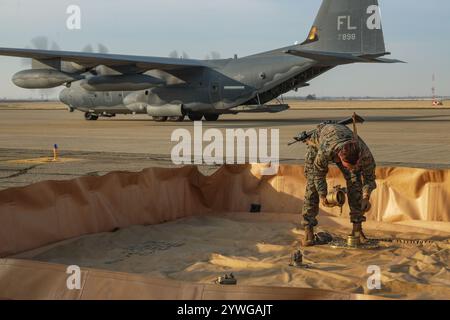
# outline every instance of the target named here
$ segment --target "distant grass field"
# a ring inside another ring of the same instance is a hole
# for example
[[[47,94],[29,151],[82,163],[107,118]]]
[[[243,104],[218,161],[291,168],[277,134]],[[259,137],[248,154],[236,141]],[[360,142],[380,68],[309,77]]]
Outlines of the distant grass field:
[[[0,110],[67,110],[67,106],[59,102],[0,102]]]
[[[284,100],[293,109],[429,109],[437,109],[441,108],[448,109],[450,108],[450,101],[444,101],[444,107],[434,107],[431,105],[431,101],[415,100],[402,101],[384,100],[373,100],[369,101],[365,100],[345,100],[333,101],[323,100],[311,101],[289,100]],[[65,110],[68,108],[65,105],[59,102],[0,102],[0,110]]]
[[[429,109],[450,108],[450,101],[444,101],[444,107],[433,107],[431,101],[415,100],[402,101],[398,100],[395,101],[391,100],[373,100],[368,101],[366,100],[358,101],[360,100],[330,101],[324,101],[320,100],[316,101],[309,101],[287,100],[286,101],[292,109]]]

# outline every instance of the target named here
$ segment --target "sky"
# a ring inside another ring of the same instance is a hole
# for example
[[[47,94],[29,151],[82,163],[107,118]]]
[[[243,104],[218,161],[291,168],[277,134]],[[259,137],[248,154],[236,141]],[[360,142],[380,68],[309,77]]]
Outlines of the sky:
[[[234,55],[244,56],[286,46],[305,39],[320,6],[321,0],[142,0],[0,0],[0,47],[12,47],[19,48],[32,47],[32,38],[44,36],[63,50],[80,51],[89,44],[95,47],[100,43],[106,46],[110,53],[129,54],[152,56],[168,56],[172,51],[185,52],[192,58],[203,59],[213,51],[219,52],[222,58],[228,58]],[[392,57],[409,63],[392,65],[358,64],[339,67],[310,82],[311,86],[300,90],[299,95],[315,94],[319,96],[431,96],[432,74],[436,73],[436,88],[438,95],[450,97],[450,1],[446,0],[380,0],[386,46]],[[18,98],[39,97],[41,92],[21,89],[14,86],[10,79],[15,72],[28,67],[22,59],[0,57],[0,98]],[[66,11],[71,4],[81,8],[81,30],[69,30],[65,24],[69,16]]]

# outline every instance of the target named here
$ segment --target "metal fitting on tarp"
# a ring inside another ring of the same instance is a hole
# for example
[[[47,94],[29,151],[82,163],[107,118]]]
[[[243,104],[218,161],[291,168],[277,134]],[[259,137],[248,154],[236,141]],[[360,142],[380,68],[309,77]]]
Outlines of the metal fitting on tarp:
[[[349,235],[347,238],[347,245],[350,247],[357,247],[361,245],[360,237],[358,236]]]
[[[233,273],[228,274],[230,275],[225,274],[224,276],[219,276],[215,282],[216,284],[225,285],[235,285],[237,284],[237,280],[234,276]]]

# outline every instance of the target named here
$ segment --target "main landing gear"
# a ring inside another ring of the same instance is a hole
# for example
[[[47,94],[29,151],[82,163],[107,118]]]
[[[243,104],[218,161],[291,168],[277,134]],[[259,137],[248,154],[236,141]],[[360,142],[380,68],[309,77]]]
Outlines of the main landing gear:
[[[217,121],[219,118],[219,114],[205,114],[204,116],[205,120],[209,122],[212,121],[210,122]]]
[[[100,114],[95,113],[91,112],[85,112],[85,119],[89,121],[93,121],[98,120],[98,119],[101,115],[101,117],[111,118],[116,116],[116,114],[112,113],[108,113],[104,112]]]
[[[164,122],[168,121],[173,122],[180,122],[184,121],[185,117],[186,116],[174,116],[170,117],[158,116],[155,117],[155,116],[151,118],[156,122]]]
[[[202,121],[203,119],[208,122],[218,121],[220,115],[218,114],[209,114],[193,113],[189,113],[187,116],[189,120],[194,121]],[[170,117],[160,116],[153,116],[152,119],[156,122],[167,122],[165,121],[174,122],[180,122],[184,121],[185,117],[186,116],[174,116]]]
[[[192,121],[202,121],[203,117],[206,121],[211,122],[216,121],[218,120],[220,115],[218,114],[204,114],[194,113],[190,113],[189,115],[188,113],[188,118]]]

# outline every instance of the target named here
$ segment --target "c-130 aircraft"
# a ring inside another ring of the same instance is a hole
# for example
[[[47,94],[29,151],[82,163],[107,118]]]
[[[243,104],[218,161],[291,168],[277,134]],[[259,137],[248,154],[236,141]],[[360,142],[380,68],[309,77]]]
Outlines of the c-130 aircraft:
[[[60,100],[69,107],[70,111],[78,110],[84,112],[86,120],[97,120],[99,116],[113,117],[117,114],[147,114],[157,121],[183,121],[186,116],[193,121],[216,121],[221,114],[235,114],[243,112],[282,112],[290,107],[284,104],[265,105],[284,93],[307,86],[309,81],[339,65],[355,63],[394,63],[402,61],[382,58],[386,54],[378,0],[324,0],[307,38],[303,43],[241,58],[218,60],[199,60],[59,51],[0,48],[0,55],[32,58],[32,69],[21,71],[14,75],[12,81],[19,87],[33,89],[53,88],[63,85],[67,87],[60,92]]]

